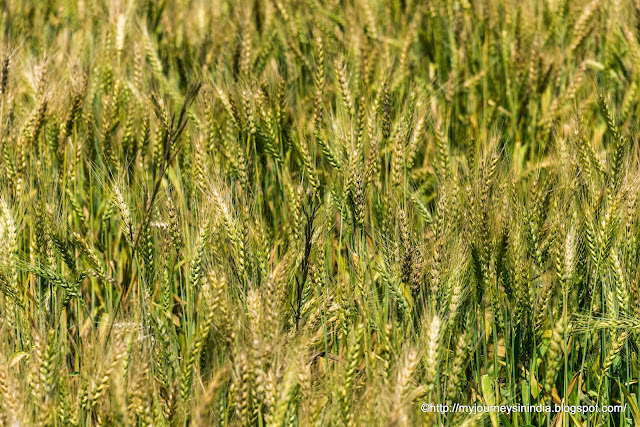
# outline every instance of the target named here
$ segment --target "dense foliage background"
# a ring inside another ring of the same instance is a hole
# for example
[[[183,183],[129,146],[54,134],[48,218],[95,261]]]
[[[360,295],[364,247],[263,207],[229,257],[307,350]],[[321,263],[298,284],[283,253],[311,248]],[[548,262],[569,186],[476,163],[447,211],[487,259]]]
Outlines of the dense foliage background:
[[[0,317],[0,412],[3,425],[379,425],[640,426],[638,343],[640,324],[640,211],[637,119],[640,105],[640,3],[631,1],[505,0],[293,0],[39,1],[6,0],[0,3]],[[420,404],[627,404],[623,414],[442,414],[421,412]]]

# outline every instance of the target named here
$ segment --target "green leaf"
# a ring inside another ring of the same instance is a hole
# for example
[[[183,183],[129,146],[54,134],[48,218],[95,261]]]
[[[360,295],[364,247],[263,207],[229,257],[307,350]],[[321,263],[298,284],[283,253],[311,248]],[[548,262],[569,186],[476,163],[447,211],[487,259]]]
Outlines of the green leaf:
[[[502,422],[502,424],[506,427],[512,427],[512,425],[507,418],[503,413],[500,413],[500,418]]]
[[[631,412],[635,425],[640,426],[640,411],[637,404],[635,397],[631,394],[629,392],[624,385],[617,381],[618,385],[620,389],[623,393],[631,410]]]
[[[28,354],[28,353],[24,351],[20,351],[15,353],[14,353],[9,360],[9,366],[12,367],[16,364]]]
[[[481,381],[483,396],[486,404],[490,406],[496,405],[495,397],[493,389],[493,379],[488,375],[484,375]],[[493,427],[498,427],[499,425],[495,412],[489,412],[489,414]]]

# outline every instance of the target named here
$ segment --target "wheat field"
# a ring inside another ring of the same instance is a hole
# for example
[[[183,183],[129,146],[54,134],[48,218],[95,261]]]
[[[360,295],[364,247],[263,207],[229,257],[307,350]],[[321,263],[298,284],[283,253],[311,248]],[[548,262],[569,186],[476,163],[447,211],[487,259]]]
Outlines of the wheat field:
[[[559,0],[3,0],[0,13],[0,424],[10,426],[360,426],[640,426],[640,199],[640,0]],[[426,405],[623,406],[620,412],[499,411],[471,413],[422,409]]]

